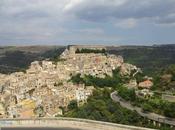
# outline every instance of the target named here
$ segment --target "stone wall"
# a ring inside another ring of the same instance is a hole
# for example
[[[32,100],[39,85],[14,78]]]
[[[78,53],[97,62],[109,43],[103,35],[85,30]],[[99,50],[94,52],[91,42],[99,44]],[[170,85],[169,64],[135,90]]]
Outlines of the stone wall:
[[[111,123],[96,121],[88,120],[84,119],[66,118],[44,118],[40,119],[1,119],[0,122],[0,127],[45,127],[62,128],[73,128],[83,130],[119,130],[150,130],[152,129],[138,127],[123,125]]]
[[[171,95],[163,94],[162,97],[163,100],[166,100],[170,102],[175,102],[175,96]]]

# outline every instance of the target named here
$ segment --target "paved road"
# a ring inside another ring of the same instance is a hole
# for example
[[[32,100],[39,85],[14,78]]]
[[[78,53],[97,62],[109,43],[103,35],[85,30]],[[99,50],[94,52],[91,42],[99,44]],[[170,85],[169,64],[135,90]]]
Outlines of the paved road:
[[[146,113],[142,112],[142,109],[138,107],[136,107],[130,104],[130,102],[124,101],[120,96],[119,98],[118,94],[116,90],[115,92],[111,93],[111,97],[113,101],[118,102],[119,102],[121,106],[133,111],[135,111],[140,115],[143,117],[145,117],[151,120],[157,121],[158,122],[167,124],[175,126],[175,119],[171,118],[168,118],[164,116],[153,113]]]

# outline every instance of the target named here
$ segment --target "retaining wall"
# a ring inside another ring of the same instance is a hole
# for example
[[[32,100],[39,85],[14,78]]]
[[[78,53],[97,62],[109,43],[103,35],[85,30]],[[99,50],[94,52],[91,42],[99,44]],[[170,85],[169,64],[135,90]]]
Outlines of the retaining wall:
[[[42,118],[38,119],[0,119],[0,127],[45,127],[62,128],[74,128],[82,130],[150,130],[152,129],[138,127],[123,125],[111,123],[96,121],[88,120],[84,119],[68,118]]]

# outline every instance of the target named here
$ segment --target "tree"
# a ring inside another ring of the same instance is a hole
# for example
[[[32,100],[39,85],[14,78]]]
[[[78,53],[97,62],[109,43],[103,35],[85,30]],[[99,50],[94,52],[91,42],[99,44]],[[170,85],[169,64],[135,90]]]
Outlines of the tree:
[[[79,108],[78,107],[77,101],[76,100],[72,100],[72,102],[71,100],[68,106],[68,109],[71,110]]]
[[[91,49],[84,48],[80,49],[77,49],[75,53],[101,53],[106,54],[106,50],[104,49]]]
[[[80,49],[79,51],[78,47],[75,53],[80,53]]]
[[[81,74],[79,73],[71,77],[71,79],[70,79],[72,82],[77,84],[84,83],[84,81],[82,77],[81,79]]]
[[[117,89],[119,89],[118,92],[119,95],[126,100],[131,101],[135,101],[136,97],[135,90],[133,89],[129,89],[125,87],[121,86],[121,87]]]
[[[164,115],[168,117],[175,118],[175,103],[171,103],[169,104],[165,107],[164,114]]]

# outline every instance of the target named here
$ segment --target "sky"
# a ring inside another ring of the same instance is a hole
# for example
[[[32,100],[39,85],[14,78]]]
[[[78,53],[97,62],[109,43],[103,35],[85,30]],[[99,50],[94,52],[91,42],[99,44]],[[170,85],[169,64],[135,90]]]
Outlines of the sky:
[[[119,45],[141,45],[164,44],[175,44],[175,0],[0,0],[0,45],[49,45],[88,44]]]

